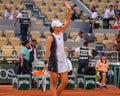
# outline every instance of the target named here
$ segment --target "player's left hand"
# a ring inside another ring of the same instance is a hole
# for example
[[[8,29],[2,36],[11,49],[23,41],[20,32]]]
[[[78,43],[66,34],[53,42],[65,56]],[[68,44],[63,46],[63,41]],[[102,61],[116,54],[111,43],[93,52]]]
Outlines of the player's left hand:
[[[70,4],[66,1],[64,3],[66,8],[71,9],[71,8]]]

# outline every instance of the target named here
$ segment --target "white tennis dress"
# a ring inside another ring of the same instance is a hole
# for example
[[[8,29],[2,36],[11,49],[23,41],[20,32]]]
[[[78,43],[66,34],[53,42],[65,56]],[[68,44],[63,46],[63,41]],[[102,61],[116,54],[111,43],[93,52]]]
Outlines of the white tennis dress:
[[[49,61],[49,65],[47,66],[49,66],[49,70],[55,72],[62,73],[68,71],[67,67],[65,63],[66,53],[65,55],[64,46],[63,33],[60,33],[57,35],[53,33],[50,35],[53,37],[53,41],[51,47],[51,52]]]

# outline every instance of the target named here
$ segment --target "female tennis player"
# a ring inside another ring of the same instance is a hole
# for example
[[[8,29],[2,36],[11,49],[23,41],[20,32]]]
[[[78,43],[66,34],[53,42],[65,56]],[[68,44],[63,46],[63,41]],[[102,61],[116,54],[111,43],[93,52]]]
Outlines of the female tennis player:
[[[67,9],[67,14],[65,23],[63,24],[58,20],[54,20],[51,24],[51,29],[50,27],[51,34],[47,39],[45,49],[44,63],[44,67],[45,71],[47,68],[49,72],[50,71],[51,80],[53,81],[51,81],[52,85],[51,83],[52,96],[60,96],[63,91],[65,88],[68,82],[68,72],[67,67],[65,63],[65,58],[66,58],[64,50],[64,47],[63,34],[67,28],[70,22],[71,14],[71,8],[70,4],[66,1],[64,3]],[[56,87],[58,80],[58,76],[60,77],[61,83],[56,89]],[[49,60],[48,67],[47,65],[47,61]]]

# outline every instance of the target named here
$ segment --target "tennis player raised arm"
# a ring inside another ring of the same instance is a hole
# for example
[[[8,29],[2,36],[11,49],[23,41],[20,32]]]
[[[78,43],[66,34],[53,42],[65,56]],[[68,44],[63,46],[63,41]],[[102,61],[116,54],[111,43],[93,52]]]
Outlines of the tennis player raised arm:
[[[62,32],[64,33],[68,26],[70,22],[71,18],[71,6],[70,5],[66,0],[65,3],[64,3],[67,9],[67,13],[66,20],[63,26],[63,31]]]
[[[47,62],[49,58],[50,50],[53,39],[52,35],[51,37],[50,35],[47,39],[45,49],[44,62],[44,68],[47,69]],[[71,18],[71,7],[67,1],[64,2],[66,3],[64,3],[67,9],[67,13],[66,20],[64,24],[61,28],[63,28],[60,30],[64,33],[68,26],[70,22]]]

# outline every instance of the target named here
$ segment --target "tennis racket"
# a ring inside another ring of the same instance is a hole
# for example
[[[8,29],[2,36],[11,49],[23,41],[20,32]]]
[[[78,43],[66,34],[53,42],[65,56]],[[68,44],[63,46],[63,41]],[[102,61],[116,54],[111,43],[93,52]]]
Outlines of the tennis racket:
[[[42,91],[45,92],[46,88],[46,74],[47,70],[44,70],[44,72],[42,80]]]

